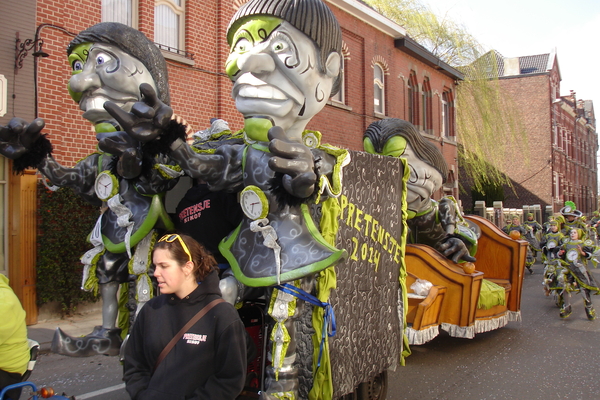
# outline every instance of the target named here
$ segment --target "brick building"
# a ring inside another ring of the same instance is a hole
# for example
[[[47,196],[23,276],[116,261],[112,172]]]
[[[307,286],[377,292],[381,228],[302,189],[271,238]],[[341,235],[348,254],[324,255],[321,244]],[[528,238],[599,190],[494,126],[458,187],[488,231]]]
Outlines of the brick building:
[[[244,0],[221,1],[217,0],[20,0],[0,3],[0,75],[5,78],[8,100],[0,109],[0,125],[6,125],[12,116],[17,116],[30,121],[38,115],[46,121],[46,132],[54,147],[54,157],[65,166],[71,166],[94,150],[96,141],[92,126],[81,117],[82,112],[69,96],[66,86],[72,72],[64,50],[74,34],[100,21],[119,21],[137,28],[161,47],[168,64],[172,107],[194,130],[205,129],[213,117],[226,119],[234,130],[242,128],[242,118],[236,110],[230,94],[231,84],[223,70],[228,51],[225,34],[231,17]],[[451,194],[458,198],[458,188],[455,176],[457,154],[454,120],[454,95],[457,80],[462,79],[461,73],[442,62],[406,36],[405,30],[357,0],[326,0],[343,28],[344,88],[306,128],[322,131],[324,142],[354,150],[362,149],[362,134],[370,123],[384,117],[395,117],[411,121],[442,151],[451,171],[448,181],[435,197]],[[0,158],[0,193],[4,193],[3,207],[5,219],[0,226],[4,240],[0,255],[0,273],[8,274],[19,296],[26,299],[29,316],[35,306],[35,191],[36,177],[33,171],[23,177],[15,177],[10,172],[11,163]],[[19,65],[15,67],[15,41],[25,45]],[[35,317],[30,317],[29,323],[35,323]],[[8,268],[18,264],[21,268]]]
[[[522,139],[519,144],[511,148],[502,169],[511,179],[515,190],[504,187],[504,206],[508,208],[521,208],[527,205],[539,204],[546,215],[558,212],[568,200],[574,201],[580,211],[589,216],[598,206],[597,184],[598,174],[596,157],[598,142],[592,101],[577,100],[574,92],[567,96],[560,96],[560,85],[561,77],[557,55],[553,52],[544,54],[509,58],[502,57],[499,53],[495,53],[500,84],[505,94],[510,96],[520,113],[527,137]],[[470,202],[469,195],[462,195],[463,202]]]

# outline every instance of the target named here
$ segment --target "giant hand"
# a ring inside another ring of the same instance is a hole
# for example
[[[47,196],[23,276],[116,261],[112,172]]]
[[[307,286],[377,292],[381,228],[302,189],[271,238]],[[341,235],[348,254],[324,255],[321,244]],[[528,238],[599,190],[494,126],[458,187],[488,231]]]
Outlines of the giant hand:
[[[474,262],[477,260],[471,256],[467,247],[463,241],[458,238],[454,237],[448,237],[438,244],[437,249],[446,257],[457,263],[461,260],[469,262]]]
[[[125,132],[109,132],[97,134],[97,138],[99,142],[98,147],[105,152],[119,157],[117,164],[117,173],[127,179],[133,179],[140,175],[142,168],[142,156],[140,147],[138,142]]]
[[[269,160],[269,166],[272,170],[284,174],[282,181],[283,186],[288,193],[300,198],[307,198],[314,192],[317,176],[314,171],[314,162],[312,153],[310,149],[302,143],[290,141],[281,127],[276,126],[268,130],[268,137],[270,141],[269,146],[269,151],[274,155]]]
[[[141,83],[140,88],[143,101],[135,103],[129,113],[120,108],[117,104],[109,101],[104,103],[104,107],[108,113],[112,116],[129,135],[136,140],[145,143],[158,138],[170,122],[174,110],[159,99],[154,89],[148,83]]]
[[[41,131],[44,127],[45,123],[43,119],[37,118],[29,124],[24,119],[14,117],[10,121],[7,127],[0,125],[0,154],[12,160],[18,159],[31,150],[34,144],[41,135]]]

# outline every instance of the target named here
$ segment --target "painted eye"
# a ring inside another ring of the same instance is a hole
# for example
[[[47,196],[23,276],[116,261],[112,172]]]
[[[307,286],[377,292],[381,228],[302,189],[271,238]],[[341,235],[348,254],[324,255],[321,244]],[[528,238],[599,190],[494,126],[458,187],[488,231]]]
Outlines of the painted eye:
[[[96,56],[96,63],[97,65],[101,65],[106,63],[110,61],[112,58],[108,55],[104,53],[101,53]]]
[[[288,48],[288,44],[284,41],[278,41],[274,43],[273,42],[272,48],[274,52],[280,52],[284,51]]]
[[[73,61],[72,67],[73,71],[82,71],[83,69],[83,65],[84,65],[82,61],[78,60],[74,62]]]
[[[235,45],[232,51],[235,52],[240,53],[244,53],[248,51],[250,49],[251,45],[250,41],[247,40],[247,39],[241,38]]]

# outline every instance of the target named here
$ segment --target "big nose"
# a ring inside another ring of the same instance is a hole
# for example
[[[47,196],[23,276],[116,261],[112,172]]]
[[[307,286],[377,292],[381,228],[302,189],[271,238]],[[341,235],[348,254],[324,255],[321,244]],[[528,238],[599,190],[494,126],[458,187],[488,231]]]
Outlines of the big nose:
[[[257,74],[274,71],[275,67],[275,64],[273,59],[270,55],[262,53],[247,53],[239,56],[237,63],[240,70],[244,73],[248,72]]]
[[[99,76],[94,72],[88,72],[84,70],[80,73],[72,76],[69,81],[71,90],[75,92],[83,93],[87,90],[101,87],[101,82]]]

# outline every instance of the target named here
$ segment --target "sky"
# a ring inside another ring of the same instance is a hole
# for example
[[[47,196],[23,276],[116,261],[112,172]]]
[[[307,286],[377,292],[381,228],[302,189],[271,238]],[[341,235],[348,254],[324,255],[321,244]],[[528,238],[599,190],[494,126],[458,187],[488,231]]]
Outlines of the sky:
[[[549,53],[556,50],[562,80],[560,86],[561,95],[568,95],[571,90],[576,91],[576,99],[593,100],[596,119],[600,120],[600,0],[505,0],[501,1],[485,0],[422,0],[423,4],[427,5],[440,17],[447,17],[460,24],[483,45],[486,50],[494,49],[506,57],[516,57]]]

